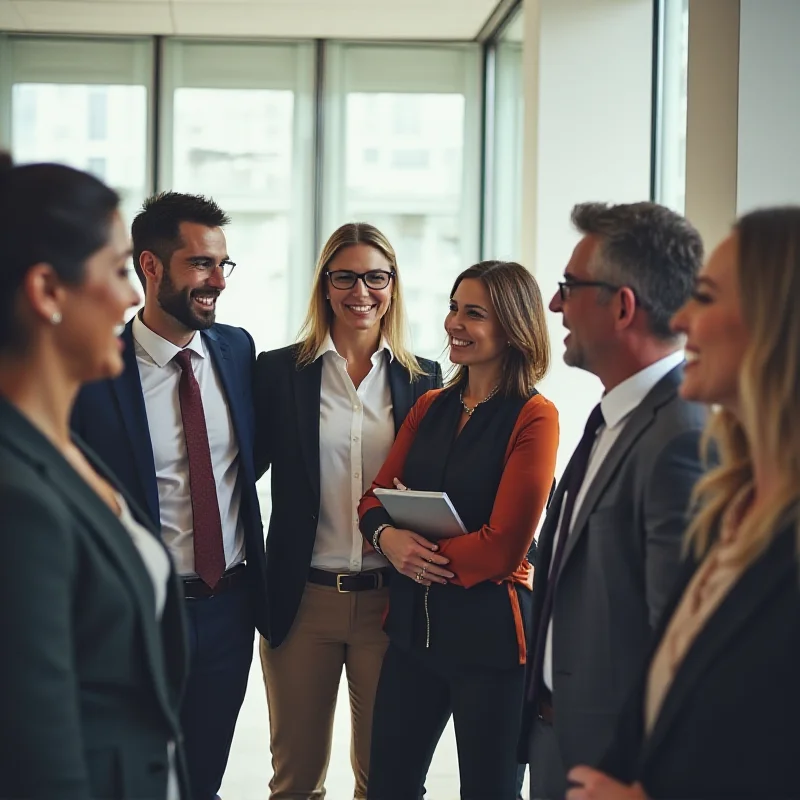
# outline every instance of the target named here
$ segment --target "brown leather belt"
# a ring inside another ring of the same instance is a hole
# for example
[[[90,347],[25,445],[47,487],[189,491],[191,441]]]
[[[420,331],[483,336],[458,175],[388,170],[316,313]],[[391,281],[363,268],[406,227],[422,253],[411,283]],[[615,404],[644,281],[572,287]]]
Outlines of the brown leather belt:
[[[335,573],[311,567],[308,574],[308,582],[319,585],[334,587],[341,593],[356,592],[381,588],[388,585],[390,576],[390,569],[384,568],[357,573]]]
[[[186,577],[182,578],[185,599],[204,599],[217,596],[245,582],[246,574],[246,563],[240,563],[226,571],[212,590],[200,577]]]

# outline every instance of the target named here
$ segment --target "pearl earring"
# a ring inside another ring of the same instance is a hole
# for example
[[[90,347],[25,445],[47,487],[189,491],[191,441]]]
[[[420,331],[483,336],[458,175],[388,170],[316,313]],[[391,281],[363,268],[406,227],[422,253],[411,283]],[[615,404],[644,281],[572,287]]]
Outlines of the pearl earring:
[[[59,325],[62,321],[62,315],[60,311],[54,311],[51,316],[50,319],[51,324],[55,326]]]

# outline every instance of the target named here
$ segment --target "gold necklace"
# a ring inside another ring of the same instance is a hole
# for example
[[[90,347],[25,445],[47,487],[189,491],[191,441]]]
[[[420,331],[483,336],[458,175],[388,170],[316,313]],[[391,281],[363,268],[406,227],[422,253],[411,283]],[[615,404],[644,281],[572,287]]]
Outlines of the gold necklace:
[[[499,390],[499,383],[490,392],[485,398],[477,403],[471,408],[464,402],[463,395],[464,389],[462,388],[460,395],[460,399],[464,412],[470,417],[480,405],[491,399]]]

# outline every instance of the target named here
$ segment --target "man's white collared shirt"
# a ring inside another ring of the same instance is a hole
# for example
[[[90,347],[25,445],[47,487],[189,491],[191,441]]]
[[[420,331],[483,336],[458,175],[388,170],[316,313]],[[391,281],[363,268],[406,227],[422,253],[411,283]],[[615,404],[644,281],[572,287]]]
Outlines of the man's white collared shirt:
[[[178,392],[181,369],[173,359],[181,349],[149,329],[137,315],[134,319],[132,329],[136,358],[141,380],[154,459],[159,502],[162,537],[173,558],[177,572],[184,576],[194,576],[193,518],[189,479],[189,467]],[[223,387],[200,334],[196,333],[185,349],[191,351],[192,368],[200,388],[221,518],[226,569],[236,565],[245,559],[244,533],[240,518],[241,490],[238,483],[239,450]]]
[[[570,523],[569,535],[573,534],[572,529],[587,492],[609,452],[623,430],[632,413],[641,403],[658,382],[683,361],[684,357],[682,349],[652,364],[624,381],[603,396],[600,402],[604,423],[598,430],[588,464],[586,474],[576,498]],[[543,667],[543,680],[548,689],[553,690],[552,653],[553,620],[551,615],[548,625]],[[554,539],[552,551],[554,553],[559,538],[566,496],[565,492]],[[557,579],[550,573],[549,580]]]
[[[347,362],[336,350],[329,334],[315,357],[323,359],[320,400],[320,474],[321,506],[311,564],[315,568],[338,572],[357,572],[386,566],[387,560],[373,551],[362,557],[364,540],[360,532],[357,510],[360,499],[375,477],[386,458],[395,438],[392,400],[389,382],[389,360],[393,355],[386,340],[382,340],[378,350],[371,356],[372,368],[356,389],[347,371]]]

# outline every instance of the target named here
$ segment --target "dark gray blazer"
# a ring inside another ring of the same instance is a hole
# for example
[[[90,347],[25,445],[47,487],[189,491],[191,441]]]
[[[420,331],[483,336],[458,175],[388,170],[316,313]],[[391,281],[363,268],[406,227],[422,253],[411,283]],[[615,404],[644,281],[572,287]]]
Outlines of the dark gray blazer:
[[[117,799],[162,800],[167,796],[168,741],[178,742],[178,769],[186,794],[177,710],[186,668],[181,592],[173,573],[161,622],[157,623],[152,581],[130,537],[113,512],[78,475],[51,443],[6,400],[0,399],[0,621],[0,797],[43,800]],[[158,538],[143,513],[128,499],[133,514]],[[117,484],[99,464],[94,465],[113,486]]]
[[[565,766],[596,763],[611,742],[616,717],[635,682],[655,627],[672,592],[679,569],[681,544],[691,492],[702,471],[698,444],[706,416],[705,407],[681,400],[677,393],[683,375],[681,365],[663,377],[631,415],[587,491],[568,539],[557,577],[553,608],[553,689],[554,725]],[[557,488],[541,531],[534,584],[532,638],[546,622],[541,617],[554,539],[572,461]],[[528,761],[528,741],[539,697],[525,703],[519,760]]]

